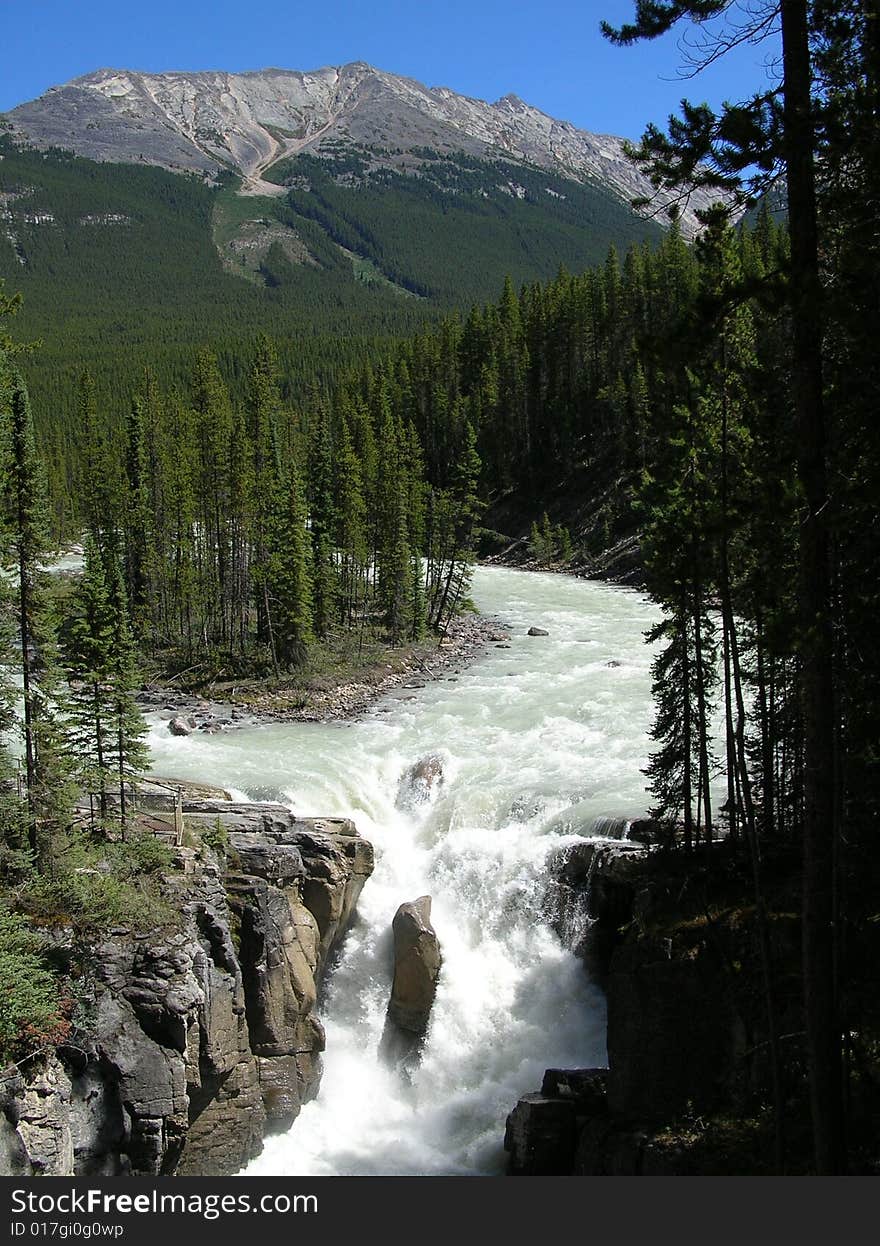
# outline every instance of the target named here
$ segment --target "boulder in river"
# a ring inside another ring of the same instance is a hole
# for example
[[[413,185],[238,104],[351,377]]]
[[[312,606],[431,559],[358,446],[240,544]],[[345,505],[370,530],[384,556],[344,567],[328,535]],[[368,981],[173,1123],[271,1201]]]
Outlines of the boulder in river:
[[[169,730],[172,735],[182,737],[191,735],[194,729],[188,720],[181,716],[177,716],[169,722]]]
[[[427,755],[416,762],[405,771],[400,779],[396,803],[399,808],[408,808],[429,802],[440,788],[444,779],[443,760],[437,753]]]
[[[392,928],[394,940],[394,973],[391,996],[379,1054],[391,1065],[405,1069],[418,1060],[422,1041],[427,1030],[442,962],[439,941],[431,922],[431,897],[423,896],[414,901],[401,904],[394,918]]]
[[[546,636],[549,635],[548,631],[536,626],[531,626],[528,630],[528,635],[534,637]]]

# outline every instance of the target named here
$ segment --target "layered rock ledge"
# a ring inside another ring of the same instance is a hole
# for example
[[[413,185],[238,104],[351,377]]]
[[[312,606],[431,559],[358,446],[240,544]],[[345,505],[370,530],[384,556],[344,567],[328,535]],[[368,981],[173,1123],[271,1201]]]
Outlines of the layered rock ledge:
[[[83,1030],[89,1038],[43,1053],[20,1067],[4,1070],[0,1082],[0,1175],[222,1175],[235,1173],[260,1152],[265,1132],[288,1127],[319,1088],[324,1034],[315,1006],[322,973],[351,920],[359,894],[373,867],[372,848],[346,819],[299,819],[281,804],[241,804],[196,795],[183,802],[187,838],[197,842],[200,830],[224,835],[228,842],[226,869],[211,849],[176,848],[182,921],[174,932],[113,929],[91,951]]]

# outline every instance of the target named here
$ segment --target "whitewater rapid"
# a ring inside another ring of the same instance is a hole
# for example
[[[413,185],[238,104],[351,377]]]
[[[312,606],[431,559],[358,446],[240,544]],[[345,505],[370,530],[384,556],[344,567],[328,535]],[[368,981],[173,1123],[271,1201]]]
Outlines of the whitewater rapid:
[[[473,595],[481,610],[508,624],[509,648],[494,648],[456,676],[390,696],[353,723],[264,725],[212,736],[171,737],[165,723],[153,723],[150,740],[155,772],[219,784],[255,799],[283,799],[301,815],[348,815],[376,849],[376,867],[359,900],[357,919],[329,976],[320,1011],[328,1034],[321,1091],[286,1134],[272,1137],[246,1173],[268,1175],[492,1174],[502,1172],[504,1118],[522,1093],[539,1087],[544,1068],[601,1065],[606,1063],[604,998],[542,918],[546,857],[554,848],[594,831],[597,817],[637,817],[647,809],[643,778],[651,716],[649,653],[642,634],[655,621],[657,608],[636,592],[566,577],[484,567],[475,574]],[[443,951],[443,966],[422,1064],[408,1086],[380,1066],[376,1054],[392,979],[390,923],[400,902],[431,895],[432,918]],[[400,776],[416,759],[434,751],[444,759],[445,781],[433,803],[406,810],[396,803]],[[548,636],[528,637],[531,625],[546,629]]]

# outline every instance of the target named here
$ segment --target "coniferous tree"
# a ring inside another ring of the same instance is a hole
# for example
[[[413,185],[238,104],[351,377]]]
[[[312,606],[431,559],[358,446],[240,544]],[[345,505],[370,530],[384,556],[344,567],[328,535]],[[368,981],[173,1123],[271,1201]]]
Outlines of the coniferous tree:
[[[366,506],[363,493],[361,465],[355,453],[347,425],[343,419],[340,426],[337,451],[334,457],[334,487],[335,513],[337,521],[336,544],[339,551],[340,583],[340,621],[349,628],[355,624],[358,611],[366,606],[363,600],[368,571],[368,550],[366,524]]]
[[[79,790],[76,777],[77,762],[68,732],[67,686],[58,646],[59,623],[52,606],[43,598],[32,633],[35,643],[36,658],[31,685],[31,726],[34,762],[34,782],[28,798],[33,815],[37,841],[37,862],[43,872],[54,874],[63,860],[74,817],[74,808]]]
[[[321,638],[328,635],[337,617],[337,598],[339,587],[333,549],[333,535],[336,525],[336,517],[334,512],[332,450],[329,417],[325,405],[321,402],[312,427],[308,470],[310,491],[308,508],[312,563],[310,576],[312,609],[311,616],[315,634]]]
[[[52,624],[46,607],[41,568],[51,549],[46,519],[49,513],[42,467],[36,448],[29,399],[21,374],[10,365],[7,390],[8,404],[4,412],[8,429],[8,467],[6,485],[11,517],[10,557],[14,560],[17,589],[17,608],[22,680],[23,722],[29,845],[34,856],[47,860],[47,845],[40,835],[41,824],[46,821],[52,803],[47,775],[54,752],[50,737],[55,713],[52,683],[53,668],[49,662],[48,649],[52,642]],[[42,642],[47,648],[46,662],[41,672],[39,647]],[[48,687],[41,692],[41,673]]]
[[[227,526],[231,508],[230,483],[230,453],[232,441],[233,415],[228,391],[220,372],[216,357],[206,350],[197,355],[193,384],[192,407],[200,459],[195,484],[200,514],[202,571],[199,607],[203,639],[226,644],[230,641],[232,584]]]
[[[146,742],[147,726],[136,699],[138,676],[137,651],[129,611],[123,573],[118,559],[112,557],[105,564],[107,594],[109,610],[111,642],[108,666],[110,702],[110,720],[112,727],[109,751],[109,759],[114,769],[116,789],[118,793],[120,826],[124,839],[129,821],[128,792],[136,787],[137,782],[149,765],[150,753]]]
[[[275,493],[275,507],[270,520],[267,536],[267,562],[266,575],[269,635],[276,669],[299,666],[305,660],[308,646],[314,637],[313,610],[312,554],[306,523],[306,508],[298,473],[294,464],[289,464],[281,486]]]
[[[266,643],[268,639],[268,620],[265,605],[264,580],[268,533],[280,471],[279,463],[278,426],[281,399],[279,386],[277,353],[268,339],[260,339],[252,371],[248,410],[249,435],[252,458],[250,482],[252,493],[249,508],[252,571],[256,609],[256,638],[258,643]]]
[[[14,737],[19,721],[16,709],[19,693],[14,676],[19,664],[9,661],[8,656],[15,653],[17,638],[17,598],[14,580],[11,575],[1,575],[0,580],[0,650],[7,658],[0,666],[0,871],[3,875],[24,873],[31,860],[28,838],[28,822],[25,805],[22,800],[18,765],[8,741]],[[13,380],[3,348],[5,339],[0,333],[0,410],[3,414],[2,455],[0,459],[0,486],[4,497],[8,495],[8,434],[7,421]],[[9,572],[13,570],[11,535],[3,515],[1,532],[3,569]],[[18,304],[4,296],[0,286],[0,316],[11,313]]]
[[[80,495],[84,500],[86,524],[104,548],[117,550],[122,512],[121,484],[118,471],[118,461],[111,446],[106,422],[99,416],[93,376],[87,371],[80,377],[79,422],[86,448],[84,459],[84,473],[79,482]]]
[[[478,490],[482,464],[476,445],[476,434],[469,421],[465,421],[461,444],[455,465],[450,489],[440,495],[435,506],[434,535],[436,550],[433,560],[436,569],[429,593],[429,620],[436,629],[444,634],[456,610],[467,599],[474,557],[474,544],[477,525],[484,507]]]
[[[798,478],[803,498],[798,537],[800,688],[805,758],[802,833],[804,856],[803,912],[804,994],[816,1165],[821,1174],[837,1172],[842,1163],[841,1037],[839,1016],[836,905],[840,807],[837,797],[833,613],[829,499],[829,431],[823,372],[823,303],[820,273],[816,167],[819,162],[818,101],[824,91],[815,90],[814,46],[833,29],[823,8],[800,0],[783,0],[778,9],[782,68],[781,92],[770,88],[746,101],[725,104],[720,114],[683,100],[681,117],[671,117],[668,135],[650,125],[636,154],[648,166],[655,185],[683,196],[695,182],[724,190],[744,201],[759,188],[765,188],[779,166],[784,170],[791,255],[786,293],[791,321],[792,387]],[[638,0],[634,21],[616,30],[604,23],[604,33],[623,46],[663,35],[683,20],[702,23],[727,11],[727,0],[668,0],[646,4]],[[747,16],[753,33],[766,28],[769,13],[759,7]],[[720,55],[728,45],[723,32],[710,55]]]
[[[105,830],[108,824],[108,798],[114,775],[112,756],[113,720],[111,667],[115,642],[114,615],[102,556],[93,538],[88,536],[85,546],[84,571],[72,598],[64,661],[71,678],[69,723],[71,741],[78,757],[80,774],[87,791],[97,797],[99,826]]]
[[[150,573],[155,561],[154,542],[154,517],[151,511],[148,483],[150,471],[148,456],[145,409],[152,411],[157,400],[154,381],[147,379],[148,395],[146,400],[137,395],[132,400],[126,427],[125,489],[126,493],[124,525],[125,537],[125,565],[129,599],[141,627],[146,627],[150,613],[149,600]]]
[[[383,548],[383,560],[381,566],[380,601],[392,643],[399,644],[409,637],[415,628],[413,616],[416,594],[412,549],[410,543],[405,496],[398,496],[389,543]]]

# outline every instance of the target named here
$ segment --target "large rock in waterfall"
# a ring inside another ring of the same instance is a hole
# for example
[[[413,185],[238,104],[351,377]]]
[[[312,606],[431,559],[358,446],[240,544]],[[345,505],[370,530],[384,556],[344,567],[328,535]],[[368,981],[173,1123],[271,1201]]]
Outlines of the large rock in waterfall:
[[[392,926],[394,941],[394,975],[390,1002],[380,1049],[381,1056],[393,1066],[406,1068],[417,1062],[435,998],[442,959],[438,938],[431,923],[431,897],[424,896],[398,907]]]
[[[427,803],[434,797],[444,781],[443,759],[436,753],[427,755],[416,762],[403,773],[399,783],[396,803],[399,808],[408,808]]]

